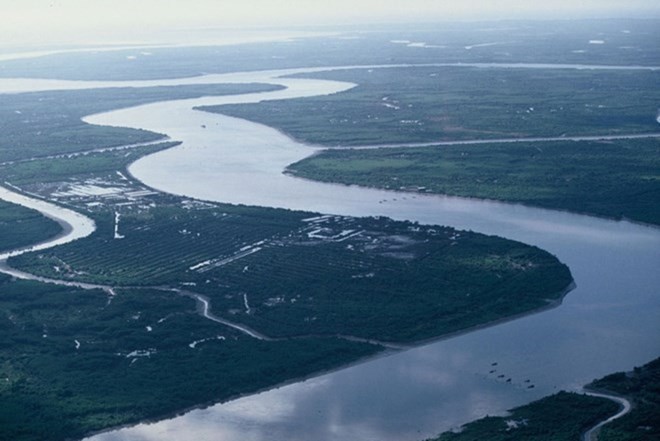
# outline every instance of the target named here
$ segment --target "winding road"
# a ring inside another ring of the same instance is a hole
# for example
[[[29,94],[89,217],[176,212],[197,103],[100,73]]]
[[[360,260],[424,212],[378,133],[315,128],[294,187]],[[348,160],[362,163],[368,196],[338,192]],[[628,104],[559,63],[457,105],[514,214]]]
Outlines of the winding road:
[[[597,392],[585,391],[585,394],[590,396],[608,399],[617,403],[622,407],[619,412],[596,425],[584,433],[581,441],[597,441],[597,436],[600,429],[611,422],[624,416],[630,412],[632,408],[631,403],[625,398],[618,396]]]
[[[219,317],[211,313],[210,302],[206,297],[199,294],[188,291],[177,289],[163,288],[166,290],[170,290],[176,292],[177,294],[192,298],[198,303],[199,311],[202,316],[210,320],[224,325],[239,331],[249,336],[258,340],[268,341],[272,341],[273,339],[250,328],[244,325],[229,321]]]

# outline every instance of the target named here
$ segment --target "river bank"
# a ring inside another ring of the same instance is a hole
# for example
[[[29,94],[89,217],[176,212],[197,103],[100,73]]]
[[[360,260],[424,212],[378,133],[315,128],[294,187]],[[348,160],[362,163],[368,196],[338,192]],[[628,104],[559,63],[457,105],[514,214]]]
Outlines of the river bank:
[[[26,273],[13,270],[6,268],[10,274],[33,280],[60,285],[84,288],[87,289],[103,289],[111,295],[113,295],[111,287],[102,285],[96,285],[73,282],[60,281],[41,277],[35,277]],[[306,378],[316,378],[320,372],[330,372],[322,369],[316,370],[316,374],[303,376],[293,376],[294,380],[290,380],[286,381],[287,384],[300,381]],[[121,301],[127,293],[127,291],[140,289],[141,290],[149,289],[149,287],[142,287],[140,288],[127,286],[122,288],[122,292],[118,299],[112,299],[113,302]],[[201,308],[200,312],[204,317],[209,318],[212,316],[208,309],[208,303],[205,308]],[[296,339],[299,340],[304,339],[311,340],[314,338],[321,338],[321,336],[309,336]],[[360,356],[359,359],[364,364],[368,359]],[[353,339],[346,337],[347,340],[364,341],[360,339]],[[152,287],[163,291],[164,287]],[[341,368],[336,367],[331,371],[333,372]],[[283,341],[289,339],[283,338],[277,339]],[[283,387],[284,383],[279,383],[279,387]],[[76,351],[79,349],[79,345],[75,347]],[[268,388],[262,390],[272,389],[270,385]],[[84,344],[86,340],[80,339]],[[162,417],[168,414],[161,414]],[[341,365],[345,367],[346,363]],[[75,341],[78,342],[77,338]]]
[[[453,412],[424,400],[415,410],[418,425],[427,415],[445,428],[475,417],[474,411],[492,413],[532,399],[559,387],[574,389],[595,377],[594,366],[604,373],[615,369],[593,360],[599,352],[594,346],[592,331],[585,334],[573,316],[581,310],[582,318],[590,306],[617,301],[620,290],[630,291],[608,277],[624,268],[640,276],[639,268],[632,270],[627,249],[636,254],[650,242],[657,242],[657,231],[640,226],[518,206],[454,198],[418,196],[313,183],[294,179],[284,182],[280,172],[295,158],[308,155],[310,151],[271,129],[236,119],[184,111],[193,106],[206,105],[210,100],[146,107],[96,117],[90,122],[137,126],[167,133],[173,138],[184,141],[180,150],[174,149],[136,162],[130,171],[148,185],[173,193],[206,199],[291,208],[352,215],[382,215],[408,220],[413,212],[419,222],[447,224],[511,238],[549,249],[577,270],[576,280],[578,288],[559,309],[425,347],[427,353],[457,353],[464,360],[451,369],[435,364],[433,369],[459,381],[479,384],[482,392],[498,390],[497,406],[485,408],[469,400]],[[389,383],[406,384],[407,390],[420,392],[419,384],[414,386],[400,378],[392,382],[394,366],[411,368],[413,362],[421,372],[427,364],[420,362],[421,351],[413,350],[405,354],[362,365],[311,381],[214,407],[205,411],[150,428],[139,426],[131,431],[145,436],[164,429],[172,433],[195,430],[188,422],[204,420],[205,429],[212,423],[213,430],[243,433],[250,414],[236,420],[235,409],[261,405],[263,401],[281,403],[302,400],[316,388],[322,394],[330,383],[334,392],[341,390],[356,396],[367,392],[354,386],[357,377],[376,388],[374,371],[388,367]],[[519,378],[534,377],[535,392],[514,393],[489,376],[487,367],[494,361]],[[605,324],[602,310],[596,315],[591,311],[588,322],[613,338],[621,339],[620,326],[630,326],[612,318],[610,310]],[[655,285],[647,279],[651,273],[644,271],[643,281],[634,286],[651,322],[635,322],[651,324],[658,310],[642,288]],[[556,346],[575,331],[580,332],[573,349],[595,348],[580,355],[558,355]],[[223,159],[232,158],[230,168],[212,161],[210,145],[223,146]],[[450,392],[449,388],[440,388],[434,401],[466,395],[466,390]],[[324,431],[325,425],[313,417],[306,427],[313,423],[319,439],[336,439]],[[386,424],[378,433],[386,438],[405,433]],[[300,426],[297,432],[287,431],[278,423],[282,439],[307,431]],[[352,422],[344,418],[342,434],[350,437]],[[193,172],[196,179],[177,180],[180,171]],[[559,360],[580,361],[568,372]],[[386,414],[412,415],[395,405]],[[593,258],[603,264],[605,255],[609,263],[594,273]],[[627,364],[637,357],[629,353],[617,359]],[[654,251],[645,259],[632,258],[637,262],[658,260]],[[207,127],[198,138],[191,133],[203,125]],[[269,151],[263,150],[260,139],[269,139]],[[439,413],[450,416],[443,422],[436,421]],[[195,181],[214,188],[214,192],[206,191]],[[656,345],[650,342],[648,355],[657,350]],[[270,190],[265,199],[259,196],[265,187]],[[303,421],[299,417],[288,414],[287,420]],[[239,169],[249,170],[250,177],[240,175]],[[204,169],[194,168],[193,164],[205,163]],[[260,160],[256,165],[245,152]],[[529,340],[536,340],[535,349],[530,348]],[[267,99],[267,94],[247,100]],[[351,408],[357,416],[365,411]],[[382,396],[380,401],[398,400]],[[403,388],[393,395],[401,397]],[[484,380],[475,381],[474,374]],[[267,424],[272,435],[273,425]]]
[[[457,198],[432,197],[366,190],[290,179],[295,185],[279,180],[284,167],[310,152],[308,147],[299,145],[268,128],[238,120],[189,110],[193,106],[222,101],[216,98],[148,106],[93,118],[108,118],[111,124],[161,128],[184,145],[142,160],[132,167],[133,174],[155,188],[204,199],[223,200],[229,197],[241,204],[275,206],[360,216],[382,215],[429,224],[447,224],[532,243],[556,254],[573,269],[578,286],[561,308],[419,348],[255,396],[248,397],[148,427],[136,426],[131,433],[162,439],[164,430],[170,437],[201,437],[201,432],[274,439],[344,439],[360,435],[391,439],[433,434],[485,413],[492,414],[533,399],[554,389],[576,387],[590,379],[651,356],[658,349],[656,342],[638,336],[657,335],[658,304],[652,288],[659,285],[653,268],[658,259],[658,231],[624,222],[613,222],[526,207]],[[326,83],[284,79],[295,90],[286,96],[345,90],[346,84]],[[149,161],[151,169],[169,177],[164,184],[135,165]],[[244,99],[255,101],[285,96],[275,94],[257,94]],[[372,402],[377,391],[378,408],[364,406],[364,399]],[[251,410],[269,408],[268,419]],[[537,386],[531,392],[524,387],[527,378]],[[511,384],[498,380],[499,374],[513,379]],[[488,373],[497,362],[497,375]],[[215,191],[204,193],[203,187],[214,187]],[[334,415],[332,428],[326,416]],[[264,74],[253,74],[251,78],[264,78]],[[452,402],[451,410],[442,403]],[[221,154],[213,148],[222,147]]]
[[[10,257],[19,255],[28,252],[46,249],[82,238],[87,237],[95,231],[96,227],[93,220],[73,210],[59,206],[53,203],[31,197],[17,192],[6,187],[0,186],[0,199],[12,203],[39,211],[42,215],[55,221],[61,226],[62,230],[59,234],[45,241],[15,250],[8,251],[0,254],[0,261],[5,262]]]

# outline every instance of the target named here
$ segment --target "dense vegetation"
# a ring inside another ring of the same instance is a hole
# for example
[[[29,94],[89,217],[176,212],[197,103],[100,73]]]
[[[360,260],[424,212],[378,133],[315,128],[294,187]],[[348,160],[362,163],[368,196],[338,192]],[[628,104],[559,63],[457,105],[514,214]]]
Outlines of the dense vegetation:
[[[7,251],[36,243],[50,238],[59,232],[61,228],[56,222],[46,218],[36,211],[28,209],[12,204],[0,200],[0,252]]]
[[[194,301],[170,292],[150,290],[117,290],[117,295],[110,300],[105,293],[27,282],[12,282],[0,274],[0,440],[58,440],[81,436],[92,431],[165,415],[188,407],[230,398],[343,364],[374,353],[379,348],[370,345],[330,338],[314,338],[273,342],[258,341],[196,315]]]
[[[15,94],[0,94],[0,130],[3,135],[0,139],[0,162],[10,161],[103,148],[156,140],[163,136],[142,130],[89,125],[81,121],[82,117],[91,114],[158,101],[198,97],[208,95],[221,95],[278,89],[270,85],[230,85],[223,84],[177,87],[123,88]]]
[[[581,439],[581,434],[597,423],[617,412],[617,404],[610,400],[572,393],[562,392],[510,411],[510,415],[503,417],[487,417],[465,425],[460,432],[446,432],[433,441],[479,441],[483,440],[496,441],[575,441]]]
[[[618,405],[610,400],[572,393],[560,392],[560,393],[512,410],[507,417],[487,417],[464,426],[459,433],[448,432],[439,436],[435,441],[475,441],[485,439],[497,441],[513,440],[548,441],[573,441],[579,439],[584,432],[617,412]],[[633,372],[612,374],[591,383],[588,388],[624,396],[632,401],[633,407],[630,413],[604,426],[598,435],[598,441],[650,441],[660,439],[660,357],[642,367],[635,368]]]
[[[278,235],[287,234],[301,215],[227,207],[223,209],[212,209],[201,207],[194,209],[181,208],[173,204],[123,214],[118,228],[124,238],[118,240],[114,238],[114,212],[102,212],[93,215],[97,223],[97,231],[89,238],[36,254],[27,254],[11,259],[11,264],[39,274],[114,285],[152,285],[175,284],[197,280],[196,273],[188,274],[188,268],[203,261],[225,255],[231,255],[247,244]]]
[[[602,71],[559,69],[522,69],[447,67],[409,67],[403,68],[345,70],[303,75],[358,83],[356,88],[339,94],[290,100],[271,101],[257,104],[203,107],[207,110],[257,121],[282,130],[300,141],[328,146],[345,146],[481,139],[620,134],[658,131],[657,114],[660,95],[660,72],[646,71]]]
[[[632,400],[633,410],[627,415],[614,421],[602,428],[598,437],[599,441],[652,441],[660,439],[660,357],[644,366],[635,368],[632,372],[612,374],[590,384],[591,388],[608,391],[627,397]]]
[[[420,227],[378,219],[353,221],[341,219],[333,231],[350,230],[363,231],[356,237],[336,243],[296,240],[283,248],[270,247],[258,253],[208,272],[223,282],[213,297],[234,298],[234,316],[271,335],[342,334],[388,341],[414,341],[446,334],[547,306],[561,299],[570,280],[570,272],[550,256],[537,249],[497,238],[436,227]],[[236,293],[242,293],[250,300],[250,311],[236,310]]]
[[[318,223],[302,222],[303,213],[226,207],[187,209],[161,203],[158,207],[122,214],[119,230],[124,238],[114,239],[114,213],[95,213],[98,229],[91,237],[50,250],[27,254],[11,259],[11,265],[42,276],[121,286],[186,286],[211,298],[216,313],[250,325],[270,336],[323,335],[343,334],[395,341],[413,341],[432,337],[490,322],[546,306],[560,299],[571,279],[568,269],[553,257],[537,248],[502,239],[437,227],[420,227],[413,224],[379,219],[332,218]]]
[[[657,202],[660,198],[660,139],[638,139],[601,142],[566,142],[495,144],[404,149],[348,150],[330,150],[295,164],[289,168],[290,173],[310,179],[408,191],[420,191],[460,196],[502,200],[555,209],[560,209],[614,218],[626,218],[647,223],[660,224],[660,207]]]

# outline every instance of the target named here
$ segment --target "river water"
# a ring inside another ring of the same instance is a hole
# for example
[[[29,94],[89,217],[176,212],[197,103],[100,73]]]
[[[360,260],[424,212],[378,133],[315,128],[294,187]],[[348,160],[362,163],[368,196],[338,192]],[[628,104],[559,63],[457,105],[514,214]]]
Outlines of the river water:
[[[407,194],[312,182],[282,175],[283,167],[315,152],[315,148],[297,143],[275,130],[239,119],[192,110],[193,106],[246,102],[336,93],[351,88],[351,84],[330,81],[275,78],[277,71],[213,77],[214,81],[265,82],[287,85],[286,90],[256,94],[164,102],[86,117],[90,123],[143,128],[163,133],[184,144],[139,160],[130,167],[131,173],[146,184],[167,192],[215,201],[279,207],[358,216],[379,215],[472,230],[518,240],[551,251],[570,267],[577,285],[559,308],[357,365],[345,369],[152,424],[144,424],[91,437],[94,441],[134,439],[155,440],[412,440],[424,438],[488,414],[495,414],[562,389],[573,390],[597,377],[645,363],[660,354],[660,230],[651,227],[517,205],[449,197]]]
[[[13,250],[0,253],[0,265],[10,257],[28,252],[41,250],[64,244],[79,239],[89,236],[96,228],[95,224],[93,220],[81,214],[69,209],[53,204],[49,202],[18,193],[4,186],[0,186],[0,199],[12,203],[33,209],[38,211],[47,217],[57,222],[62,226],[63,230],[60,234],[37,244],[32,245]],[[22,272],[11,270],[7,267],[6,271],[0,270],[17,277]]]

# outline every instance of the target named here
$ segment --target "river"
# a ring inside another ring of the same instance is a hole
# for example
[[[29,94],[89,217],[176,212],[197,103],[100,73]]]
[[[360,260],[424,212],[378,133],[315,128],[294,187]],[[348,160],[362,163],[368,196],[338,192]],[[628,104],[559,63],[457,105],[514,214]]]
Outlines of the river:
[[[12,203],[39,211],[41,214],[60,224],[63,232],[51,238],[39,243],[0,253],[0,263],[4,262],[10,257],[28,252],[41,250],[64,244],[75,240],[89,236],[96,228],[95,224],[93,220],[81,214],[74,211],[37,198],[22,194],[4,186],[0,186],[0,199]],[[10,274],[20,278],[27,278],[27,276],[23,277],[19,277],[20,271],[12,271]]]
[[[141,159],[130,167],[130,172],[144,183],[167,192],[216,201],[298,209],[357,216],[380,215],[483,232],[534,244],[555,254],[570,267],[578,286],[559,308],[447,340],[437,342],[310,379],[152,424],[143,424],[89,438],[96,441],[132,439],[159,440],[401,440],[422,439],[488,414],[495,414],[562,389],[577,390],[592,379],[644,363],[660,354],[660,271],[660,230],[651,227],[517,205],[449,197],[407,194],[306,181],[281,174],[284,167],[318,150],[295,142],[274,129],[243,120],[191,110],[195,106],[311,96],[340,92],[354,85],[331,81],[276,78],[282,74],[303,72],[299,70],[213,76],[213,81],[266,82],[288,86],[285,90],[255,94],[163,102],[86,117],[89,123],[143,128],[163,133],[183,143],[179,146]],[[144,86],[163,82],[140,82]],[[75,87],[90,86],[82,82]]]

